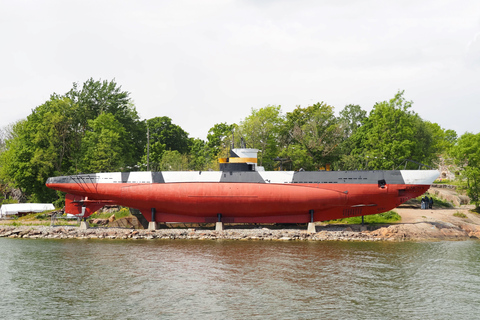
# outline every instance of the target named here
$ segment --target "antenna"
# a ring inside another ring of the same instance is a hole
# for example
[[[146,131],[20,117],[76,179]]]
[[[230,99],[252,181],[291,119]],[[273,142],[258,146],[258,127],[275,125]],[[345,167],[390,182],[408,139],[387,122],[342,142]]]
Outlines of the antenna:
[[[149,169],[149,159],[150,149],[149,151],[150,147],[149,140],[150,139],[148,123],[147,124],[147,171],[151,171]]]

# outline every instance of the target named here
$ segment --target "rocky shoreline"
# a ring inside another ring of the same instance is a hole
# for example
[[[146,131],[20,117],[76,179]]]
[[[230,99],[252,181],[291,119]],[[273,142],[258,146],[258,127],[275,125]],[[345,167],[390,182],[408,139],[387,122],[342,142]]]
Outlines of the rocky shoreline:
[[[276,241],[423,241],[480,239],[480,226],[468,224],[458,225],[440,221],[426,221],[412,224],[395,224],[383,226],[337,225],[327,225],[317,226],[317,233],[310,233],[303,229],[271,229],[267,228],[245,229],[226,229],[222,231],[199,229],[167,229],[149,230],[118,228],[97,227],[85,230],[72,226],[0,226],[0,237],[36,239],[113,239],[152,240],[156,239],[165,240],[185,239],[206,240],[253,240]]]

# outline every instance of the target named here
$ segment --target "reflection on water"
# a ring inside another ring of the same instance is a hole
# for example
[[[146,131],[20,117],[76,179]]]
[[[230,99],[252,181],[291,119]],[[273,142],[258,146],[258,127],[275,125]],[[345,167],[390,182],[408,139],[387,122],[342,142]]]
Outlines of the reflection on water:
[[[480,243],[474,241],[454,242],[406,243],[293,242],[231,241],[184,241],[30,240],[1,238],[0,246],[0,318],[10,319],[158,319],[247,319],[312,319],[317,318],[340,319],[436,319],[473,318],[480,311],[480,273],[479,269]]]

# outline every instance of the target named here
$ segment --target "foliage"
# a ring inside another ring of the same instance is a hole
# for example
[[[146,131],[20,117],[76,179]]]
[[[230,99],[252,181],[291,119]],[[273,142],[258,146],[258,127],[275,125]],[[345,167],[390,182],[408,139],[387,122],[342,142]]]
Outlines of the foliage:
[[[182,154],[186,154],[189,150],[190,140],[188,137],[188,133],[183,130],[180,126],[173,124],[171,118],[165,116],[161,117],[157,117],[146,120],[150,135],[150,143],[158,142],[165,145],[165,150],[175,150]]]
[[[192,140],[190,150],[188,158],[188,168],[191,170],[196,170],[201,171],[208,167],[211,161],[211,157],[209,153],[207,148],[207,144],[202,140],[197,138]]]
[[[147,163],[148,161],[150,171],[162,171],[162,159],[166,151],[176,151],[181,154],[186,155],[193,151],[192,144],[197,143],[196,148],[198,148],[198,143],[202,144],[204,143],[188,137],[188,133],[183,130],[180,126],[173,124],[171,119],[165,116],[163,117],[157,117],[146,120],[146,126],[148,127],[149,137],[149,146],[145,146],[143,155],[137,165],[139,167],[143,170],[147,170]],[[203,160],[195,158],[196,164],[192,165],[195,167],[200,167]],[[197,149],[197,156],[203,152]],[[186,165],[182,168],[187,169],[189,165]]]
[[[0,205],[5,204],[11,204],[18,203],[18,201],[10,198],[6,198],[8,199],[2,199],[2,201],[0,201]]]
[[[453,185],[458,185],[458,181],[454,180],[444,179],[438,179],[433,182],[436,184]]]
[[[122,124],[127,134],[125,138],[125,143],[122,147],[123,158],[127,161],[126,165],[132,166],[139,161],[146,142],[146,129],[143,121],[140,121],[136,110],[132,102],[129,97],[130,93],[126,91],[122,91],[121,87],[113,80],[96,81],[90,78],[79,88],[78,84],[74,83],[72,88],[65,96],[69,98],[74,104],[78,105],[78,110],[75,114],[77,123],[82,137],[85,133],[91,129],[89,121],[95,119],[103,113],[108,113],[113,115],[118,122]]]
[[[342,141],[339,144],[337,150],[338,157],[335,162],[335,167],[344,169],[345,170],[353,170],[359,168],[363,162],[360,158],[352,154],[356,141],[353,137],[359,128],[364,125],[367,118],[366,111],[362,110],[360,106],[356,105],[347,105],[340,113],[338,120],[340,126],[343,133]]]
[[[236,138],[244,137],[247,147],[259,149],[258,158],[258,166],[264,166],[266,170],[272,170],[275,164],[274,158],[278,156],[278,146],[279,130],[283,121],[280,106],[268,106],[258,109],[252,109],[251,115],[245,118],[240,124],[238,128],[240,135],[241,136]]]
[[[149,147],[145,147],[145,152],[137,166],[143,170],[160,171],[160,164],[163,154],[166,150],[166,146],[159,142],[152,142]]]
[[[366,115],[366,111],[362,110],[359,105],[353,105],[351,104],[346,106],[341,112],[340,110],[340,116],[338,120],[344,132],[344,138],[347,139],[353,135],[363,125],[366,120],[367,116]]]
[[[160,167],[161,171],[179,171],[186,170],[188,167],[188,160],[187,156],[179,153],[178,151],[174,150],[172,151],[168,150],[166,151],[165,151],[163,155],[160,163]]]
[[[405,100],[403,96],[404,92],[400,90],[392,100],[380,102],[375,105],[363,124],[351,137],[354,147],[350,158],[345,158],[345,163],[350,166],[354,165],[368,169],[393,169],[403,165],[408,169],[417,169],[420,163],[433,166],[433,160],[447,148],[451,132],[447,133],[438,126],[424,121],[415,113],[411,110],[413,102]],[[406,162],[407,159],[415,162]],[[359,159],[356,162],[353,158]]]
[[[283,133],[284,139],[290,142],[283,155],[291,159],[294,164],[299,162],[303,163],[302,168],[306,170],[314,170],[324,166],[336,159],[336,149],[343,138],[342,129],[338,121],[334,115],[333,107],[321,102],[305,108],[297,107],[294,111],[287,113]],[[306,163],[305,153],[312,160]],[[299,157],[304,160],[298,161]],[[294,165],[295,170],[299,168]],[[296,146],[291,148],[292,144]]]
[[[86,173],[103,172],[122,171],[127,164],[127,160],[121,146],[125,146],[126,135],[126,131],[119,121],[117,121],[113,115],[109,113],[102,113],[94,120],[89,120],[88,124],[92,131],[87,131],[82,140],[82,157],[79,165],[80,171]]]
[[[365,124],[357,131],[357,135],[363,136],[360,144],[353,152],[365,157],[367,162],[367,168],[374,169],[392,169],[401,163],[398,158],[412,158],[412,151],[415,146],[415,123],[417,115],[410,111],[411,106],[411,102],[407,102],[403,97],[403,92],[396,94],[395,99],[378,103],[373,108]]]
[[[24,193],[31,195],[31,200],[41,202],[53,196],[55,193],[43,186],[47,177],[55,173],[55,162],[56,154],[47,154],[48,145],[40,146],[35,143],[42,142],[40,138],[41,132],[37,131],[38,122],[24,120],[18,122],[14,127],[15,138],[11,140],[7,141],[7,150],[0,155],[1,166],[0,176],[2,180],[10,182],[12,186],[18,188]]]
[[[461,218],[467,218],[467,216],[463,213],[458,211],[454,213],[453,216]]]
[[[229,125],[226,123],[220,123],[214,125],[208,132],[207,136],[207,140],[206,147],[208,148],[210,155],[214,158],[219,157],[220,152],[230,147],[230,139],[235,129],[235,125]]]
[[[0,156],[0,181],[10,189],[17,188],[33,202],[51,202],[58,198],[56,192],[45,187],[45,182],[48,177],[53,176],[74,174],[80,171],[89,172],[104,170],[126,170],[140,159],[144,145],[144,123],[138,121],[138,116],[128,97],[129,93],[124,91],[113,81],[96,81],[89,79],[80,90],[77,84],[73,84],[73,89],[63,96],[54,94],[43,104],[33,109],[31,114],[24,120],[18,122],[10,128]]]
[[[466,133],[458,139],[456,146],[452,147],[451,152],[454,156],[458,165],[462,168],[461,173],[461,177],[467,191],[467,193],[473,203],[479,208],[480,202],[480,133],[474,134],[470,133]]]

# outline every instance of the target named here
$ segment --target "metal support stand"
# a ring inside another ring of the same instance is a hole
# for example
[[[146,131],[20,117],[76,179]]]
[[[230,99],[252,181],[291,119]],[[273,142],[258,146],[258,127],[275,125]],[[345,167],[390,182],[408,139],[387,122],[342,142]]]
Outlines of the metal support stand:
[[[151,208],[151,221],[150,221],[148,226],[148,230],[156,230],[157,228],[157,224],[155,220],[155,216],[156,210],[155,208]]]
[[[314,221],[314,210],[309,210],[310,216],[310,222],[308,224],[307,228],[307,232],[312,233],[316,233],[316,227]]]
[[[217,217],[218,221],[216,222],[215,231],[223,231],[224,229],[223,222],[221,220],[222,216],[219,212],[217,215]]]
[[[364,224],[364,216],[362,216],[362,221],[360,230],[362,231],[366,231],[367,229],[367,228]]]

